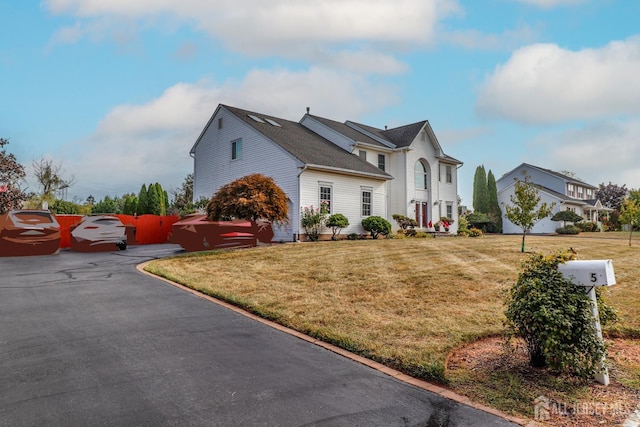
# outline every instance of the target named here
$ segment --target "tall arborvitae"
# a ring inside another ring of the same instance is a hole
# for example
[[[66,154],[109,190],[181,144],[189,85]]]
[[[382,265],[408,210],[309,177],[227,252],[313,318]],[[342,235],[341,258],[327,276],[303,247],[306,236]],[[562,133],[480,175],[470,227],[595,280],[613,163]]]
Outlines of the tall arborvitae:
[[[147,188],[145,184],[143,184],[138,195],[138,202],[136,208],[136,213],[139,215],[147,214],[148,212],[148,195]]]
[[[163,192],[164,204],[164,208],[163,215],[167,215],[170,206],[168,193],[165,189]]]
[[[502,233],[502,215],[498,200],[497,191],[497,187],[495,177],[490,169],[487,176],[487,183],[489,203],[489,214],[491,215],[491,219],[495,222],[496,229],[495,232]]]
[[[489,194],[487,184],[487,178],[484,166],[482,165],[477,167],[475,173],[474,177],[473,192],[473,207],[475,212],[479,212],[487,214],[490,212],[489,198]]]
[[[161,215],[162,207],[163,196],[158,193],[158,187],[154,184],[149,184],[147,193],[147,197],[148,209],[147,213],[155,215]]]

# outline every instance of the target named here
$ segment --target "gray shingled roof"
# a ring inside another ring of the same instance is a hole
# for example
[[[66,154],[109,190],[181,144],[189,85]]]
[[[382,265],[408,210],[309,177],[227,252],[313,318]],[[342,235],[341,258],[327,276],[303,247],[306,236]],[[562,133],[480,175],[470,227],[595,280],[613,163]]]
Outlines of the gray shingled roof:
[[[298,123],[284,119],[225,105],[221,106],[281,147],[305,165],[315,165],[330,168],[335,168],[361,174],[378,176],[384,179],[391,179],[392,176],[369,163],[352,154],[347,152],[333,143],[320,136]],[[248,116],[252,115],[263,119],[267,118],[276,122],[281,126],[274,126],[268,123],[259,123]]]
[[[343,123],[321,117],[312,115],[309,116],[328,127],[349,138],[355,142],[359,142],[373,145],[386,148],[390,148],[383,144],[367,135],[352,128]]]
[[[572,183],[578,183],[586,187],[589,187],[595,189],[599,188],[583,181],[563,174],[549,169],[543,168],[533,165],[527,163],[523,163],[523,165],[543,171],[544,171],[557,177],[561,178],[566,181]]]

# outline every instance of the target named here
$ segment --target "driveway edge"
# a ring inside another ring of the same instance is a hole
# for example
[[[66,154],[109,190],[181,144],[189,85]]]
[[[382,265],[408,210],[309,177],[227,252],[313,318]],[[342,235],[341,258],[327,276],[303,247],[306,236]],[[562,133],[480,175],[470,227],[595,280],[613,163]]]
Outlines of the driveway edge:
[[[226,308],[232,311],[275,329],[326,349],[330,351],[374,369],[398,380],[457,402],[499,417],[520,425],[531,425],[529,420],[516,417],[506,414],[498,410],[472,401],[468,398],[440,386],[413,377],[379,363],[363,357],[331,344],[325,342],[256,315],[236,306],[205,294],[173,281],[149,272],[144,269],[146,265],[155,260],[152,260],[136,265],[136,269],[141,273],[162,281],[182,290]]]

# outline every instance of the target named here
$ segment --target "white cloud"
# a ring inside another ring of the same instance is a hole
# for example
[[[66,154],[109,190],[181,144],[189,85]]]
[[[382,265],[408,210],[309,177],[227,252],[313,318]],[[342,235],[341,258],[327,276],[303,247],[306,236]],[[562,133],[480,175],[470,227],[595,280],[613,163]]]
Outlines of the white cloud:
[[[498,66],[488,78],[481,89],[477,103],[477,109],[481,115],[500,117],[523,123],[555,123],[573,120],[603,118],[620,115],[631,115],[640,113],[640,86],[633,83],[640,74],[640,35],[621,41],[614,41],[599,49],[586,49],[575,51],[563,49],[554,44],[535,44],[518,49],[505,64]]]
[[[585,181],[593,185],[610,181],[619,185],[625,184],[630,188],[640,188],[640,127],[640,118],[628,120],[616,120],[599,122],[579,129],[544,135],[537,138],[530,146],[532,158],[537,158],[538,163],[533,163],[555,170],[566,170],[574,172]]]
[[[195,83],[179,83],[167,89],[157,98],[140,105],[121,105],[113,108],[99,124],[95,133],[84,140],[70,144],[62,155],[65,159],[65,169],[74,170],[78,183],[69,193],[85,198],[91,192],[95,198],[138,191],[141,183],[158,182],[166,189],[178,187],[186,174],[192,170],[192,161],[188,153],[209,118],[219,103],[242,107],[296,121],[302,117],[308,105],[313,113],[338,120],[357,119],[364,114],[397,102],[394,88],[375,83],[356,74],[342,73],[320,68],[312,68],[298,72],[279,70],[255,70],[240,81],[228,81],[218,84],[205,80]]]
[[[98,41],[107,38],[126,43],[131,37],[131,27],[192,25],[216,38],[233,51],[248,55],[262,57],[276,55],[287,58],[301,59],[325,66],[332,65],[346,66],[348,70],[381,73],[400,73],[407,67],[395,60],[390,52],[404,51],[408,48],[433,43],[435,26],[443,18],[460,10],[457,0],[397,0],[393,2],[362,0],[327,0],[316,2],[293,0],[245,0],[241,2],[231,2],[224,0],[183,0],[179,1],[133,0],[45,0],[47,7],[53,13],[75,15],[80,21],[69,27],[60,29],[52,38],[52,43],[72,43],[85,36]]]

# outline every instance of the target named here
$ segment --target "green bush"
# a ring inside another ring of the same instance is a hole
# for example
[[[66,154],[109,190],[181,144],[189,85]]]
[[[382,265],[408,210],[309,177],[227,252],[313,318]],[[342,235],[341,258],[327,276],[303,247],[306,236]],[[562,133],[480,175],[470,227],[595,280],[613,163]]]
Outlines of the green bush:
[[[362,221],[362,225],[365,230],[370,232],[373,239],[377,239],[378,235],[388,235],[391,231],[391,224],[385,219],[381,217],[377,216],[371,216],[366,218]]]
[[[507,323],[510,332],[523,338],[526,344],[532,366],[541,367],[548,367],[555,371],[563,371],[580,376],[591,376],[600,369],[605,350],[602,340],[598,338],[592,317],[592,304],[584,288],[573,284],[559,272],[557,265],[573,258],[573,254],[565,252],[544,256],[536,253],[523,263],[523,270],[510,290],[505,302]],[[603,305],[603,312],[611,312],[609,308]]]
[[[51,207],[51,211],[56,214],[79,214],[79,206],[75,203],[68,201],[56,200]]]
[[[347,239],[350,240],[358,240],[358,236],[359,237],[357,233],[351,233],[347,235]]]
[[[349,221],[347,217],[342,214],[338,213],[332,215],[328,217],[325,223],[326,226],[332,228],[332,240],[337,240],[340,233],[342,229],[347,227],[349,225]]]
[[[597,223],[589,221],[582,221],[584,222],[579,222],[575,224],[582,232],[595,232],[599,231],[599,227],[598,227]]]
[[[458,235],[464,236],[468,236],[469,234],[469,224],[465,215],[460,215],[458,221]]]
[[[568,234],[572,235],[579,234],[581,229],[574,225],[566,225],[568,226],[561,227],[555,230],[559,234]]]
[[[312,241],[318,241],[321,227],[324,225],[327,214],[325,204],[318,208],[314,208],[314,206],[307,207],[303,207],[301,211],[301,224],[305,230],[308,239]]]

